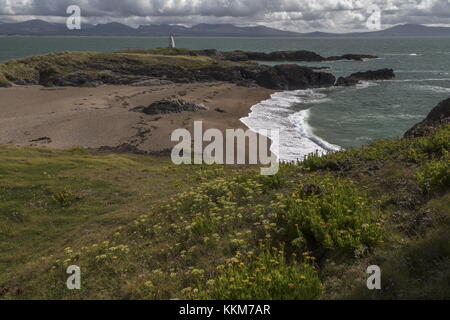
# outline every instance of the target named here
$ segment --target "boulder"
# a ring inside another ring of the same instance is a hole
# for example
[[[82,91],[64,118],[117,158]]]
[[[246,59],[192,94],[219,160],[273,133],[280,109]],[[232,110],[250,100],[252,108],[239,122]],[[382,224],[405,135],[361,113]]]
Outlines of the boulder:
[[[140,112],[148,115],[167,114],[171,113],[192,112],[196,112],[202,110],[209,110],[206,106],[202,104],[189,103],[185,101],[180,99],[181,100],[164,100],[156,102],[146,107],[140,106],[132,109],[129,111],[136,112]]]
[[[425,120],[417,124],[406,132],[404,136],[406,138],[415,138],[428,135],[432,133],[441,126],[450,124],[450,97],[437,105],[429,114]]]
[[[256,75],[255,79],[257,84],[263,87],[276,90],[296,90],[312,88],[327,87],[333,86],[336,79],[331,73],[317,72],[310,68],[304,67],[294,64],[285,64],[283,65],[278,65],[274,67],[267,67]]]
[[[238,86],[250,88],[256,88],[258,85],[253,81],[241,80],[243,81],[240,81],[236,83]]]
[[[390,80],[395,78],[395,74],[393,69],[381,69],[379,70],[362,72],[354,73],[347,77],[340,77],[336,82],[335,86],[352,86],[357,85],[360,81],[364,80],[368,81],[383,80]]]
[[[268,53],[262,52],[232,51],[225,51],[223,52],[215,50],[199,50],[194,52],[198,55],[212,57],[220,59],[238,62],[253,60],[260,61],[293,61],[316,62],[330,61],[347,60],[362,61],[366,59],[375,59],[377,56],[361,54],[347,54],[340,56],[324,57],[314,52],[305,50],[287,51],[276,51]]]
[[[357,80],[345,77],[339,77],[335,85],[336,86],[354,86],[358,84],[360,82]]]
[[[142,79],[135,82],[131,83],[131,86],[137,86],[135,87],[142,86],[153,86],[170,85],[174,84],[174,82],[166,80],[159,79],[153,78],[149,78],[151,79]]]
[[[393,70],[394,69],[390,69],[386,68],[387,69],[383,69],[372,71],[360,72],[352,74],[347,78],[358,80],[390,80],[395,78],[395,74]]]
[[[77,72],[71,73],[62,77],[58,79],[54,80],[54,84],[58,86],[64,86],[85,87],[95,87],[99,85],[99,84],[92,75],[90,75],[84,72],[79,71]]]
[[[12,87],[12,84],[8,82],[0,82],[0,88],[7,88]]]
[[[374,59],[378,58],[377,56],[360,54],[345,54],[341,56],[335,56],[326,58],[327,61],[349,60],[359,61],[363,61],[369,59]]]

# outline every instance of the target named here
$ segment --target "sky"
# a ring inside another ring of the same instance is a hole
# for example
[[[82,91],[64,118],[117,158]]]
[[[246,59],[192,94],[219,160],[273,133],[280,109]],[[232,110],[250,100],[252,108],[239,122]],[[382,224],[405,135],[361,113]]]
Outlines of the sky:
[[[375,10],[379,9],[381,28],[387,28],[398,24],[413,23],[418,24],[450,26],[450,0],[0,0],[0,22],[7,22],[40,19],[52,22],[64,22],[67,16],[66,10],[69,5],[78,5],[81,9],[83,22],[94,24],[112,22],[121,22],[135,27],[147,24],[181,24],[189,26],[201,23],[230,23],[238,25],[263,25],[280,29],[300,32],[323,31],[336,32],[367,31],[368,27],[367,21],[378,17]]]

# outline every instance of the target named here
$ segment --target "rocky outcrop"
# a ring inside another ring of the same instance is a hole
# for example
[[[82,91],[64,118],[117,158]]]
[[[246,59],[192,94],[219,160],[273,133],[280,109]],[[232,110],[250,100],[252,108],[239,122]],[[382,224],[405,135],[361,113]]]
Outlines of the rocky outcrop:
[[[417,124],[412,128],[405,133],[405,138],[415,138],[428,135],[434,132],[437,128],[450,124],[450,97],[440,103],[431,111],[425,120]]]
[[[391,80],[395,78],[395,74],[393,69],[389,69],[385,68],[387,69],[383,69],[372,71],[360,72],[352,74],[347,77],[340,77],[337,81],[335,85],[338,86],[350,86],[357,85],[361,81]]]
[[[0,82],[0,88],[8,88],[12,86],[12,84],[8,82]]]
[[[146,107],[140,106],[132,109],[129,111],[136,112],[140,112],[149,115],[168,114],[172,113],[191,112],[196,112],[202,110],[208,110],[208,108],[202,104],[189,103],[183,100],[163,100],[154,103]]]
[[[354,86],[358,84],[359,82],[358,80],[352,79],[348,77],[339,77],[335,85],[336,86]]]
[[[382,69],[374,71],[359,72],[357,73],[352,74],[347,78],[358,80],[372,80],[370,81],[379,80],[390,80],[395,78],[395,74],[393,70],[394,69],[390,69],[386,68],[387,69]]]
[[[137,65],[121,66],[119,71],[118,66],[111,66],[111,70],[106,70],[99,73],[79,71],[67,74],[54,79],[51,83],[45,80],[45,85],[88,87],[95,87],[104,84],[141,86],[164,85],[176,83],[219,81],[229,82],[248,87],[259,85],[266,88],[277,90],[292,90],[332,86],[336,79],[331,73],[317,72],[310,68],[293,65],[281,65],[273,67],[254,64],[234,64],[228,65],[224,61],[223,65],[219,64],[212,66],[194,69],[184,69],[172,66],[160,65],[153,68],[140,69]]]
[[[253,60],[260,61],[281,61],[304,62],[321,62],[330,61],[347,60],[362,61],[366,59],[373,59],[377,58],[376,56],[360,54],[346,54],[341,56],[325,57],[313,52],[304,50],[294,51],[277,51],[269,53],[262,52],[230,51],[223,52],[216,50],[198,50],[191,53],[202,56],[206,56],[218,59],[240,62]]]
[[[169,85],[174,83],[171,81],[152,77],[136,75],[122,74],[106,71],[95,73],[91,73],[78,71],[73,73],[68,74],[56,79],[51,83],[44,84],[41,80],[39,84],[50,86],[54,85],[59,86],[91,87],[96,87],[103,84],[120,85],[145,86],[150,86]]]
[[[336,80],[332,74],[323,72],[316,72],[309,68],[303,67],[296,65],[279,65],[267,68],[256,75],[254,79],[258,85],[271,89],[282,90],[295,90],[311,88],[328,87],[332,86]]]
[[[374,59],[378,58],[377,56],[360,54],[345,54],[341,56],[334,56],[326,58],[326,61],[334,61],[345,60],[362,61],[370,59]]]

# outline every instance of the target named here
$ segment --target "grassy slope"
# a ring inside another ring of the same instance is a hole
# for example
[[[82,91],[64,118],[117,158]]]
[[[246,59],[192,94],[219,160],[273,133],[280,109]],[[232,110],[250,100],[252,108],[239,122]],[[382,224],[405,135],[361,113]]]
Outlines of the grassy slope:
[[[137,64],[145,67],[162,66],[166,65],[188,69],[193,69],[210,66],[216,63],[216,61],[207,57],[193,57],[185,55],[142,54],[138,53],[105,53],[83,52],[60,52],[9,61],[0,65],[0,85],[3,84],[16,81],[24,81],[28,83],[38,82],[40,73],[63,75],[82,70],[86,72],[98,72],[108,70],[112,66],[120,66],[124,67],[128,65],[132,66]]]
[[[38,298],[71,299],[75,298],[114,299],[223,298],[404,298],[449,297],[449,199],[449,156],[450,126],[429,137],[411,140],[380,141],[369,147],[341,152],[323,157],[312,156],[300,165],[284,165],[276,177],[260,177],[257,168],[248,167],[234,168],[191,166],[174,167],[168,159],[126,155],[98,155],[79,149],[62,151],[0,147],[0,294],[5,299]],[[383,290],[377,293],[367,292],[365,268],[372,264],[381,265],[383,272]],[[82,290],[74,292],[65,289],[65,268],[73,263],[82,268]]]

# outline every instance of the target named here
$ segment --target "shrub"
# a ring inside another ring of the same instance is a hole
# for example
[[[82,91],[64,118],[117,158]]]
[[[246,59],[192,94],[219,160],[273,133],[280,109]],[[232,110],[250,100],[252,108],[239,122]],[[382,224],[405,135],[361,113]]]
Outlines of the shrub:
[[[429,136],[419,138],[415,140],[414,145],[420,152],[432,155],[442,156],[449,151],[450,131],[450,126],[446,126],[437,130]]]
[[[431,135],[414,139],[402,139],[400,138],[392,140],[381,139],[364,148],[352,149],[344,150],[333,153],[322,155],[315,153],[308,155],[301,164],[304,169],[310,171],[325,169],[337,170],[345,168],[346,169],[357,163],[363,163],[369,161],[396,159],[414,163],[420,163],[429,159],[434,156],[441,157],[448,151],[449,146],[448,142],[450,139],[450,125],[437,130]]]
[[[283,250],[279,250],[275,248],[271,250],[265,247],[261,247],[260,255],[254,256],[251,253],[245,256],[238,254],[235,258],[228,260],[225,266],[219,266],[219,271],[216,278],[208,281],[206,287],[199,291],[199,297],[202,299],[227,300],[307,300],[320,299],[322,292],[322,286],[315,269],[309,262],[298,263],[295,260],[290,264],[286,261]]]
[[[447,190],[450,186],[450,159],[447,152],[447,156],[440,160],[433,160],[426,164],[417,172],[416,176],[419,183],[423,191],[428,194],[431,194]]]
[[[64,191],[55,193],[52,198],[53,198],[54,201],[62,207],[68,207],[74,202],[80,198],[71,192],[66,190]]]
[[[297,187],[293,194],[285,196],[280,196],[278,201],[272,203],[276,216],[276,222],[279,228],[278,237],[293,246],[303,250],[307,249],[322,252],[333,250],[348,255],[364,251],[380,242],[382,237],[381,225],[376,223],[375,216],[371,201],[352,184],[351,180],[334,178],[330,174],[322,177],[314,176]]]

